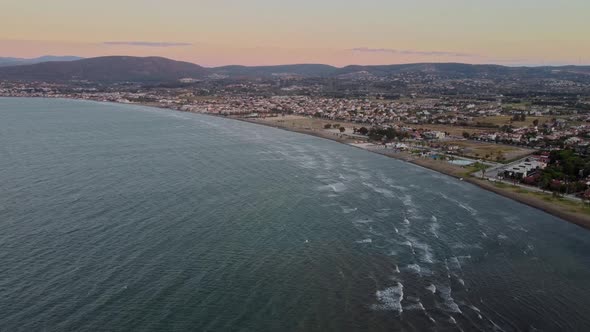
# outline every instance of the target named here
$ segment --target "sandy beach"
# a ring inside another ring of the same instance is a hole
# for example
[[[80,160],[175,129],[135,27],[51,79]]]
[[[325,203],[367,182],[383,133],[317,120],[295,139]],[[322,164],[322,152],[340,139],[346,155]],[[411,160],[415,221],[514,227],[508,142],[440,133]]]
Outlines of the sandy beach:
[[[205,114],[205,115],[228,118],[290,131],[314,136],[330,140],[403,161],[463,180],[484,189],[527,205],[538,209],[563,219],[586,229],[590,229],[590,211],[580,212],[580,206],[574,207],[563,204],[556,204],[550,194],[540,195],[530,195],[514,188],[506,187],[502,187],[489,181],[469,176],[464,168],[444,161],[416,157],[406,152],[394,152],[390,150],[376,150],[363,148],[353,145],[359,141],[349,137],[330,132],[318,127],[302,126],[300,127],[289,125],[289,121],[279,122],[265,121],[264,119],[254,118],[250,119],[237,117],[227,117],[214,114]],[[183,111],[160,105],[149,103],[141,103],[140,105],[165,109],[184,112]],[[342,125],[349,129],[352,125],[343,123]],[[293,119],[286,115],[285,120]]]
[[[261,119],[250,119],[231,117],[233,119],[268,126],[318,137],[331,140],[400,160],[432,170],[447,175],[463,180],[484,189],[546,212],[587,229],[590,229],[590,214],[582,212],[577,208],[563,204],[556,204],[550,194],[534,195],[523,192],[510,187],[501,186],[489,181],[476,178],[468,175],[466,169],[456,165],[451,164],[445,161],[417,157],[406,152],[395,152],[391,150],[367,149],[354,144],[359,142],[352,138],[334,133],[318,128],[289,126],[289,120],[280,123],[268,121]]]

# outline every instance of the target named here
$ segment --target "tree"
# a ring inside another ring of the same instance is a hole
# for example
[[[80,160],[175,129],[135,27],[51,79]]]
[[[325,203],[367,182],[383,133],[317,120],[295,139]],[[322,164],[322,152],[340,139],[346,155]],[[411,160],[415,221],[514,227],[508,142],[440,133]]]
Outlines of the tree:
[[[468,132],[464,131],[462,134],[463,137],[467,139],[471,138],[470,137],[470,134]]]
[[[482,163],[476,162],[473,166],[476,170],[476,172],[481,172],[481,178],[483,179],[485,176],[486,169],[487,167],[486,165]]]
[[[522,122],[526,120],[526,118],[525,114],[515,114],[512,119],[512,121],[517,122]]]
[[[324,129],[328,129],[332,128],[332,125],[330,124],[325,124],[324,127]]]
[[[370,132],[369,131],[366,127],[362,127],[358,129],[357,132],[362,135],[366,135]]]
[[[339,129],[340,133],[344,133],[345,131],[345,127],[340,127]]]

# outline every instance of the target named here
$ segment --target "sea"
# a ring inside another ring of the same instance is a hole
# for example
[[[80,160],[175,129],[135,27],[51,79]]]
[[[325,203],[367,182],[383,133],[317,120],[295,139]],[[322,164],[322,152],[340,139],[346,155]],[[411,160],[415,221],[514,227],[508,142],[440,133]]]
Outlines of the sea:
[[[230,119],[131,105],[57,99],[0,98],[0,331],[526,331],[590,331],[590,232],[553,216],[444,175],[400,161],[332,141]]]

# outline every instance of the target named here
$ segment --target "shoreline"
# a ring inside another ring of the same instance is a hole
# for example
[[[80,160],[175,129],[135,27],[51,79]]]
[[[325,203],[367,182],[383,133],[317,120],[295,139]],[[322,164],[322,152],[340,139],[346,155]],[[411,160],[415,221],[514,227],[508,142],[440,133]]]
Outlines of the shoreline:
[[[557,217],[588,230],[590,230],[590,215],[572,211],[568,211],[564,206],[556,205],[542,198],[515,192],[507,188],[498,187],[489,181],[476,178],[465,174],[465,169],[455,166],[443,161],[437,161],[430,159],[417,158],[405,152],[401,152],[395,153],[368,149],[353,145],[354,140],[340,137],[337,135],[316,131],[312,129],[303,129],[295,128],[258,120],[227,116],[209,113],[202,113],[185,111],[166,106],[146,103],[123,103],[111,101],[104,101],[78,98],[56,97],[22,97],[0,96],[4,98],[39,98],[60,99],[104,103],[109,103],[121,105],[133,105],[154,108],[171,111],[176,111],[216,117],[240,121],[307,135],[330,140],[342,144],[402,161],[442,174],[467,182],[480,188],[537,209]]]
[[[233,117],[226,117],[213,114],[205,114],[225,118],[284,130],[326,139],[330,140],[353,147],[409,163],[413,165],[425,168],[469,183],[482,189],[499,195],[542,211],[581,227],[590,230],[590,215],[586,215],[581,213],[571,211],[567,211],[564,207],[553,204],[541,198],[514,192],[506,188],[497,187],[491,181],[479,179],[465,174],[465,170],[442,161],[418,158],[403,152],[397,153],[383,153],[377,150],[367,149],[350,144],[349,140],[311,130],[292,128],[262,121]],[[455,168],[456,172],[450,171]]]

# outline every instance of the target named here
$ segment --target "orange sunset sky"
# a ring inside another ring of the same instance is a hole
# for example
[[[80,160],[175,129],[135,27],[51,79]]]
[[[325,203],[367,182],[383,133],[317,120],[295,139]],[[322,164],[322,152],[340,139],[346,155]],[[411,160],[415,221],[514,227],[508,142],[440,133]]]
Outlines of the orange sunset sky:
[[[262,0],[168,0],[118,0],[89,1],[57,0],[3,0],[0,13],[0,56],[33,57],[44,55],[74,55],[86,57],[109,55],[163,56],[210,66],[231,64],[264,65],[295,63],[323,63],[341,66],[352,64],[385,64],[419,62],[497,63],[511,65],[590,64],[590,1],[586,0],[511,0],[482,1],[474,0],[422,0],[406,1],[384,0],[323,0],[276,1]]]

